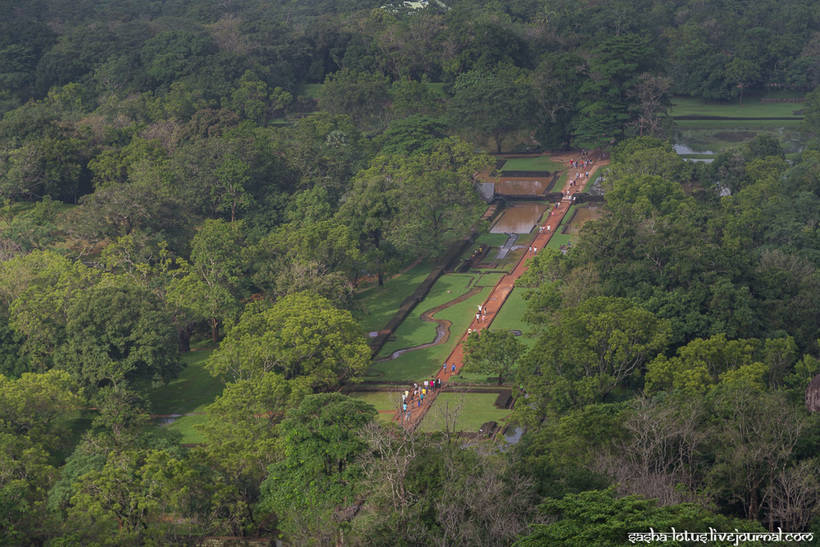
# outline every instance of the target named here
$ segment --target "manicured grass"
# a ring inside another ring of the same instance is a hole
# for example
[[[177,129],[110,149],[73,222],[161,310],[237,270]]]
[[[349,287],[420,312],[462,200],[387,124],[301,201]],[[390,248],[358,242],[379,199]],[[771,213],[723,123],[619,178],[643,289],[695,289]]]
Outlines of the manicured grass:
[[[210,375],[203,365],[211,353],[210,349],[200,351],[192,351],[182,355],[182,359],[186,366],[177,378],[165,385],[155,389],[150,393],[149,398],[151,405],[151,411],[156,414],[181,414],[201,410],[213,401],[221,393],[224,386],[222,381]]]
[[[354,316],[359,322],[365,332],[381,330],[393,316],[403,301],[413,293],[419,285],[430,273],[432,266],[426,263],[420,263],[409,270],[385,281],[384,287],[373,286],[361,291],[356,295],[355,300],[359,309],[354,312]]]
[[[565,171],[547,190],[547,192],[561,192],[565,185],[569,176],[569,172]]]
[[[571,236],[567,234],[561,234],[560,232],[554,234],[547,245],[547,248],[552,249],[560,250],[561,246],[569,244],[571,241]]]
[[[502,167],[500,171],[546,171],[553,172],[563,168],[562,164],[554,161],[548,156],[538,156],[529,158],[516,158],[508,159]]]
[[[487,287],[492,287],[496,285],[501,279],[505,274],[501,273],[480,273],[474,285],[474,286]]]
[[[396,350],[432,342],[436,335],[436,324],[432,322],[421,321],[421,314],[431,309],[444,304],[466,293],[472,285],[476,276],[469,274],[446,274],[441,276],[433,286],[424,300],[420,302],[394,333],[395,339],[387,342],[380,353],[380,356],[388,356]]]
[[[446,319],[452,322],[451,335],[447,343],[442,344],[421,350],[405,353],[396,359],[382,362],[374,362],[368,370],[367,375],[365,379],[379,381],[394,381],[411,382],[421,380],[429,377],[437,371],[455,346],[468,327],[473,318],[478,305],[483,303],[491,292],[491,288],[487,287],[470,298],[436,314],[437,318]]]
[[[492,393],[465,393],[443,392],[437,397],[432,406],[425,416],[419,427],[422,432],[434,432],[443,430],[445,413],[449,413],[451,422],[455,414],[455,431],[477,432],[482,425],[489,421],[502,422],[511,414],[511,410],[505,409],[499,409],[493,406],[498,394]]]
[[[669,113],[672,117],[683,116],[713,116],[736,117],[787,117],[800,116],[793,112],[803,109],[803,105],[795,103],[762,103],[757,99],[748,99],[742,104],[736,101],[724,103],[720,102],[706,103],[699,99],[684,97],[674,97]]]
[[[485,232],[478,236],[475,241],[476,244],[486,244],[490,246],[494,246],[498,247],[503,246],[507,239],[507,235],[502,233],[493,233]]]
[[[520,287],[516,287],[508,296],[499,312],[491,324],[490,330],[519,330],[526,333],[530,327],[523,319],[526,308],[526,295],[531,289]]]
[[[361,400],[374,406],[379,413],[377,419],[383,422],[389,422],[394,418],[394,413],[401,401],[401,392],[369,392],[350,392],[350,396]]]

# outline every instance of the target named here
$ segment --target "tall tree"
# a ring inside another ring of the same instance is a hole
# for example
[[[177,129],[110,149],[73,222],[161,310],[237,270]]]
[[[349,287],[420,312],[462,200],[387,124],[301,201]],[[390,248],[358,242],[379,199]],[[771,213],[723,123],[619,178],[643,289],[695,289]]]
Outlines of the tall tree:
[[[229,332],[209,361],[208,366],[212,372],[234,378],[252,378],[262,373],[277,372],[288,380],[305,376],[314,389],[330,389],[344,382],[357,379],[369,361],[370,350],[364,340],[360,328],[349,312],[334,308],[328,300],[313,293],[303,292],[291,294],[270,305],[262,303],[249,305],[236,324]]]
[[[524,347],[516,338],[514,334],[508,331],[494,331],[486,330],[470,335],[465,344],[465,370],[497,375],[498,385],[502,384],[505,376],[507,377],[514,372],[517,361],[524,351]]]
[[[483,70],[474,70],[462,74],[457,77],[453,87],[453,95],[448,108],[451,125],[469,132],[475,132],[482,136],[492,137],[496,146],[496,152],[501,153],[504,137],[516,130],[523,128],[527,123],[530,110],[531,99],[530,90],[525,72],[511,65],[500,65],[491,71]]]
[[[297,541],[314,540],[327,541],[334,540],[341,541],[344,537],[343,519],[337,518],[337,512],[346,511],[348,507],[362,503],[357,500],[360,470],[356,464],[357,458],[365,452],[367,445],[359,433],[376,415],[375,409],[365,402],[336,393],[324,393],[307,396],[297,408],[290,411],[280,426],[280,452],[284,457],[269,467],[268,476],[262,484],[261,507],[276,514],[282,529]]]

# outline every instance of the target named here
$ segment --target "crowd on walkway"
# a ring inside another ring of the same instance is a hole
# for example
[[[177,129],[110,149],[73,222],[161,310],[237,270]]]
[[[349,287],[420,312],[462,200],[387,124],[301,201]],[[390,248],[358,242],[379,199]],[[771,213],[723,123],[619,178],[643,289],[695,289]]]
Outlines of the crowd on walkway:
[[[421,384],[415,383],[402,393],[402,401],[401,405],[403,421],[407,421],[411,419],[414,409],[421,409],[424,403],[425,397],[431,397],[433,393],[441,389],[442,383],[440,378],[432,378],[428,380],[424,380]],[[455,371],[455,365],[453,365],[453,371]],[[446,369],[446,362],[444,366]]]

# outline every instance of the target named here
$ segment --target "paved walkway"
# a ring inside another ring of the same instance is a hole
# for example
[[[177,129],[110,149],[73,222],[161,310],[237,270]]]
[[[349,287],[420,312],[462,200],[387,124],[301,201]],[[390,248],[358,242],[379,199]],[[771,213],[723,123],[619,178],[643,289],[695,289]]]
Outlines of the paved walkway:
[[[567,166],[568,177],[562,190],[564,197],[557,206],[551,205],[550,213],[542,225],[543,229],[534,239],[529,248],[535,251],[527,250],[511,272],[500,279],[482,306],[486,314],[481,320],[473,319],[467,332],[463,333],[457,344],[446,360],[447,367],[439,369],[435,377],[441,379],[441,389],[429,392],[419,408],[416,400],[408,405],[408,415],[406,418],[401,409],[397,410],[394,420],[403,424],[407,429],[415,429],[432,405],[439,392],[443,390],[452,376],[459,374],[464,364],[464,351],[463,344],[470,332],[480,331],[489,327],[514,287],[515,282],[528,268],[529,259],[544,249],[560,224],[573,202],[572,195],[581,191],[588,181],[583,168],[570,168],[570,160],[580,161],[584,158],[579,154],[567,154],[552,157]],[[595,164],[589,168],[589,181],[594,180],[594,173],[609,162],[598,159],[594,154]],[[573,180],[577,181],[575,185],[571,185]],[[455,373],[451,370],[455,364]]]

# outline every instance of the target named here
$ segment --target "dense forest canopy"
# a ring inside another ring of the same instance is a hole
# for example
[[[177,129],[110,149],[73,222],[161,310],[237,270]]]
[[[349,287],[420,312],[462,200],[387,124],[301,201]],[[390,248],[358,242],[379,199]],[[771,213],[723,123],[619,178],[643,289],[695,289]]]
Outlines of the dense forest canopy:
[[[627,532],[658,528],[820,531],[820,417],[805,410],[804,390],[820,369],[820,4],[809,0],[693,1],[446,0],[417,3],[340,0],[0,1],[0,465],[0,544],[189,544],[210,536],[280,537],[293,544],[625,544]],[[515,289],[527,289],[525,318],[532,345],[500,330],[469,339],[467,366],[511,387],[519,398],[512,416],[523,432],[518,444],[467,443],[452,431],[423,435],[380,421],[374,407],[340,391],[364,378],[372,357],[362,325],[361,289],[421,263],[433,264],[474,229],[487,231],[475,174],[494,172],[494,152],[593,149],[612,158],[600,182],[605,213],[585,225],[571,249],[539,251]],[[719,153],[710,164],[684,161],[672,148],[671,96],[736,104],[783,91],[800,100],[801,150],[787,155],[779,139],[763,134]],[[210,400],[189,392],[200,442],[183,444],[178,433],[156,425],[170,384],[194,364],[210,374],[200,384],[218,386]]]

